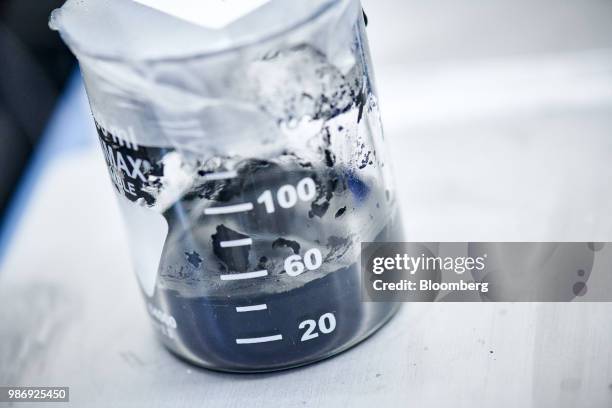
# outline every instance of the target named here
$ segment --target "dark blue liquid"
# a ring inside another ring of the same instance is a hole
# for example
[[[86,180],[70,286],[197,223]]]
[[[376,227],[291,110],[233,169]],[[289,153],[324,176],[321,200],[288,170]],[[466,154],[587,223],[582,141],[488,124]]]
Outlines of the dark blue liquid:
[[[268,371],[298,366],[328,357],[361,341],[387,321],[399,305],[392,303],[361,303],[361,282],[359,264],[359,241],[402,241],[401,223],[386,192],[354,175],[333,169],[288,169],[262,162],[252,165],[236,179],[224,182],[207,183],[197,188],[165,214],[171,228],[162,259],[158,285],[150,305],[177,324],[168,325],[153,316],[165,345],[180,356],[202,366],[227,371],[250,372]],[[307,176],[317,181],[317,198],[288,209],[279,208],[271,215],[257,201],[264,188],[274,192],[284,185],[295,185]],[[307,270],[297,277],[286,274],[283,261],[294,254],[304,257],[307,251],[314,248],[322,254],[322,265],[315,270]],[[255,204],[253,210],[238,214],[202,215],[205,208],[234,205],[247,202]],[[225,281],[220,277],[251,272],[265,269],[269,275],[252,279]],[[223,249],[221,241],[252,238],[252,245]],[[236,308],[265,304],[266,310],[238,312]],[[271,338],[275,340],[251,344],[238,344],[246,339]],[[353,235],[362,228],[371,235]]]
[[[167,337],[161,336],[168,347],[189,360],[208,367],[231,371],[265,371],[293,367],[325,358],[351,346],[379,327],[392,316],[398,305],[393,303],[362,303],[360,298],[361,284],[358,264],[328,274],[303,286],[284,293],[246,296],[234,296],[230,293],[226,298],[212,299],[203,297],[187,298],[172,290],[158,290],[156,296],[158,304],[163,304],[165,310],[175,318],[179,327],[176,332],[177,341],[168,341]],[[318,337],[302,342],[306,329],[299,329],[299,323],[308,320],[316,321],[326,313],[333,313],[337,325],[332,333],[326,334],[317,329]],[[264,337],[281,333],[283,340],[256,344],[237,344],[235,339]],[[237,313],[236,306],[247,306],[266,303],[267,310]],[[398,239],[389,228],[380,233],[387,240],[392,241]]]

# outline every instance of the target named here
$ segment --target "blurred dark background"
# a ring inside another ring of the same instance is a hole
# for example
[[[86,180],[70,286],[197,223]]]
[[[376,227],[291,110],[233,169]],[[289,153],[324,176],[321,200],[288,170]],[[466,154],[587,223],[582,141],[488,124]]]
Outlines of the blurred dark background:
[[[75,65],[75,60],[58,35],[49,29],[47,23],[50,12],[62,4],[64,0],[0,0],[0,166],[0,217],[4,214],[9,198],[15,189],[22,174],[42,134],[47,121],[53,110],[56,100]]]

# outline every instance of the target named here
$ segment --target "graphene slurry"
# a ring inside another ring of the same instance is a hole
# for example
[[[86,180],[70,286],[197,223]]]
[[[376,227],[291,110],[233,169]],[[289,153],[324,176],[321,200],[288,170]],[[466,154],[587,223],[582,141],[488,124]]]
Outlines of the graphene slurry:
[[[362,303],[359,261],[362,242],[396,242],[404,240],[388,163],[366,41],[363,15],[358,1],[331,1],[302,26],[270,40],[218,54],[168,61],[133,62],[108,60],[78,54],[100,142],[126,224],[133,264],[157,334],[165,345],[176,354],[198,365],[223,371],[256,372],[290,368],[329,357],[361,341],[384,324],[398,308],[397,303]]]
[[[185,203],[166,214],[172,226],[168,242],[176,243],[167,249],[160,272],[162,284],[158,286],[155,302],[166,305],[166,312],[182,322],[182,327],[177,332],[177,342],[197,359],[216,358],[209,363],[219,366],[229,366],[239,370],[262,370],[298,365],[323,358],[353,344],[389,318],[395,309],[394,304],[383,304],[378,308],[360,301],[360,276],[354,239],[340,225],[348,220],[343,217],[377,217],[375,210],[356,208],[369,198],[380,202],[378,212],[389,208],[382,191],[365,191],[366,183],[340,169],[321,170],[281,169],[274,165],[258,162],[244,166],[249,172],[224,186],[212,185],[204,188],[204,194],[212,193],[225,196],[224,206],[256,201],[262,184],[277,192],[284,185],[299,185],[300,180],[314,179],[322,199],[275,217],[274,223],[268,223],[265,205],[239,216],[217,215],[203,218],[200,223],[190,223],[186,229],[180,222],[181,212],[195,204]],[[391,241],[401,238],[397,220],[391,218],[377,231],[375,240]],[[300,271],[285,270],[284,264],[291,255],[302,261],[305,271],[296,276]],[[268,275],[257,279],[222,280],[254,271],[267,271]],[[251,239],[250,245],[223,248],[223,243]],[[194,293],[185,294],[185,281],[194,283]],[[349,213],[335,217],[339,210],[347,207]],[[202,284],[209,289],[205,293],[197,293]],[[202,327],[211,327],[210,335],[201,332]],[[247,342],[265,340],[269,340],[252,345]],[[209,266],[204,270],[200,269],[201,262]]]

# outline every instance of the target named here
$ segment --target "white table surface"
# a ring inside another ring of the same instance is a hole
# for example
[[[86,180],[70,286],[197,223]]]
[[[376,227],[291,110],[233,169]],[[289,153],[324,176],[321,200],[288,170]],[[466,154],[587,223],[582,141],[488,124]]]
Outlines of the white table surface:
[[[387,326],[365,343],[332,359],[300,369],[265,375],[237,375],[221,374],[193,367],[173,357],[155,341],[132,273],[127,266],[127,254],[114,205],[108,188],[83,191],[85,199],[76,205],[54,198],[32,209],[23,231],[40,238],[18,238],[13,254],[18,261],[9,261],[0,288],[2,328],[1,383],[31,385],[70,385],[72,406],[213,407],[282,407],[393,406],[452,407],[609,407],[612,401],[611,304],[407,304]],[[87,168],[82,159],[74,158],[73,167],[66,163],[40,192],[41,197],[62,196],[85,184],[64,182],[78,168]],[[105,175],[100,171],[85,171],[90,181],[104,185]],[[69,228],[75,235],[41,233]],[[69,227],[61,215],[70,213],[72,220]],[[80,207],[87,204],[89,212]]]
[[[342,406],[463,407],[604,408],[612,406],[612,303],[543,304],[407,304],[391,322],[369,340],[336,357],[308,367],[265,375],[229,375],[199,369],[176,359],[157,343],[130,267],[124,232],[102,158],[94,144],[90,147],[59,156],[45,170],[43,178],[39,180],[0,270],[0,384],[70,386],[71,406],[216,407],[335,407]],[[393,155],[408,239],[425,241],[485,240],[566,240],[611,241],[612,73],[612,59],[608,51],[457,64],[434,72],[397,70],[383,66],[378,72],[385,123]]]

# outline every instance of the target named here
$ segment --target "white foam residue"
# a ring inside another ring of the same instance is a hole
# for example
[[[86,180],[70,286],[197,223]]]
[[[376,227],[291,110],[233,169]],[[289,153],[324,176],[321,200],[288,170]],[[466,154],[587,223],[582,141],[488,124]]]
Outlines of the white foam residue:
[[[170,152],[163,157],[162,162],[164,175],[152,181],[158,181],[162,185],[154,190],[150,187],[145,187],[144,190],[153,195],[155,199],[155,204],[151,207],[158,212],[163,213],[178,201],[192,187],[195,170],[183,161],[179,152]]]

